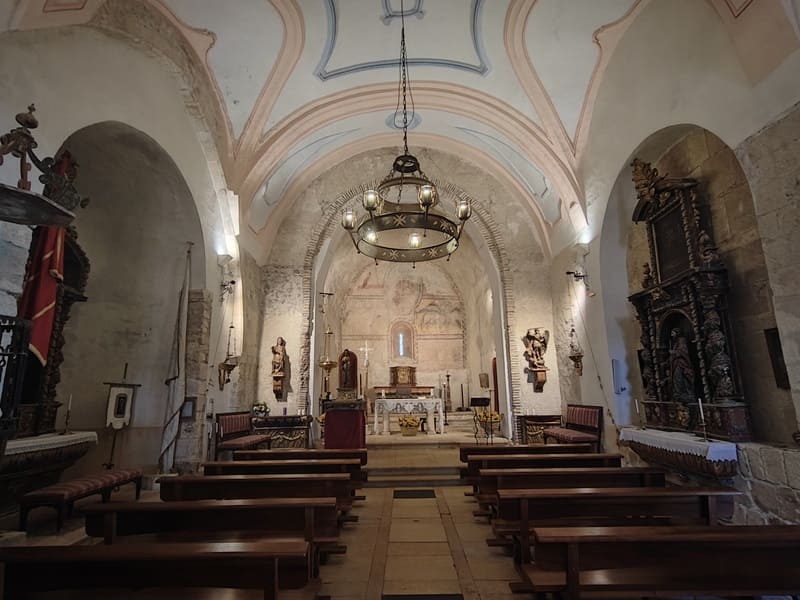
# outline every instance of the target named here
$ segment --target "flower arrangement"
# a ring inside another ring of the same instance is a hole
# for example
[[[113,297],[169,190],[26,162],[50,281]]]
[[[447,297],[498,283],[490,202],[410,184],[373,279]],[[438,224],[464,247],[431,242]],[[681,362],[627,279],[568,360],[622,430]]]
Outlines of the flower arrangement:
[[[501,415],[494,411],[483,411],[478,413],[477,414],[477,420],[482,423],[492,423],[492,424],[501,422]]]
[[[399,424],[401,428],[415,428],[419,427],[420,423],[420,419],[418,417],[411,415],[404,415],[399,417]]]

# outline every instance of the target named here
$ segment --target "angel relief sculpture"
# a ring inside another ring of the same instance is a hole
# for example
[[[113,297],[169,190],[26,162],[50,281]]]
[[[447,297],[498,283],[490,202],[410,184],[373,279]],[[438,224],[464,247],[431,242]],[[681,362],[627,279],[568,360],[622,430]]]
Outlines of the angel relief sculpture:
[[[523,354],[528,364],[528,370],[541,369],[545,369],[544,355],[547,349],[549,341],[549,331],[542,328],[533,328],[528,330],[526,334],[522,339],[525,349]]]
[[[542,328],[530,328],[522,339],[525,349],[523,355],[526,360],[528,365],[524,370],[528,375],[529,382],[534,383],[534,392],[542,392],[544,384],[546,381],[546,368],[544,360],[544,355],[547,349],[549,341],[549,331]]]

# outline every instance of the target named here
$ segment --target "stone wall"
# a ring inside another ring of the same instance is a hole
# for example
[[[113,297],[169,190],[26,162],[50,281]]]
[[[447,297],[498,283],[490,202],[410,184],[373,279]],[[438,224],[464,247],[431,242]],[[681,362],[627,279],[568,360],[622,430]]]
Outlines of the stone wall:
[[[800,297],[800,280],[797,275],[797,260],[800,255],[800,146],[800,103],[786,114],[740,144],[736,149],[736,154],[742,164],[752,192],[759,231],[769,277],[769,288],[792,392],[795,414],[785,416],[785,428],[798,429],[797,420],[800,415]]]
[[[189,298],[187,325],[186,370],[187,382],[185,396],[195,398],[195,413],[192,419],[181,419],[179,424],[180,430],[175,452],[174,467],[181,473],[196,472],[206,456],[207,440],[206,404],[207,392],[207,366],[209,358],[211,318],[212,312],[212,296],[208,290],[191,290]]]
[[[734,515],[734,523],[739,524],[767,524],[800,523],[800,450],[781,448],[752,443],[738,445],[739,466],[740,476],[736,478],[734,486],[745,494],[737,502]]]
[[[28,227],[5,222],[0,222],[0,271],[0,314],[4,315],[17,316],[17,301],[22,291],[26,263],[28,255],[31,236],[31,231]]]

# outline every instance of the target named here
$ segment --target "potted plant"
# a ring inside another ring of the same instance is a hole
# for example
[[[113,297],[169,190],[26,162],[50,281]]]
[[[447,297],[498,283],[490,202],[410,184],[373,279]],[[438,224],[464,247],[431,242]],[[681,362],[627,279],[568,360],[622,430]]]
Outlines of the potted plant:
[[[399,417],[399,423],[401,430],[402,436],[414,436],[417,434],[420,423],[420,419],[418,417],[411,415],[404,415]]]

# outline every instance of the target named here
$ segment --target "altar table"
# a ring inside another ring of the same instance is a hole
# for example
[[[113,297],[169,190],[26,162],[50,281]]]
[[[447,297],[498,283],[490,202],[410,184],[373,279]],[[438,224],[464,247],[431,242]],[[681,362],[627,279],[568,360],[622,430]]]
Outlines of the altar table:
[[[373,430],[373,434],[382,433],[389,434],[389,422],[390,414],[404,414],[427,413],[428,432],[443,433],[444,420],[443,411],[443,402],[441,398],[433,397],[425,397],[423,398],[376,398],[375,403]],[[435,425],[434,412],[438,412],[439,429],[436,431]],[[378,431],[380,416],[383,420],[382,431]]]

